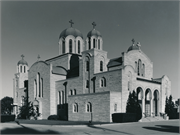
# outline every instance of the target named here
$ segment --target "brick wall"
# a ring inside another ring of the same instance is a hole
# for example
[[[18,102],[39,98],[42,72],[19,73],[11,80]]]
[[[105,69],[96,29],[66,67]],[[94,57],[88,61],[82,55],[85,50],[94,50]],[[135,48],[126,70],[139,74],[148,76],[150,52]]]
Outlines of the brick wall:
[[[103,92],[101,93],[88,94],[80,95],[69,96],[68,99],[68,111],[69,121],[87,121],[91,120],[91,113],[87,112],[86,111],[86,105],[89,101],[92,105],[92,119],[93,121],[110,122],[110,92]],[[76,103],[78,104],[78,112],[76,113],[73,112],[73,104]]]

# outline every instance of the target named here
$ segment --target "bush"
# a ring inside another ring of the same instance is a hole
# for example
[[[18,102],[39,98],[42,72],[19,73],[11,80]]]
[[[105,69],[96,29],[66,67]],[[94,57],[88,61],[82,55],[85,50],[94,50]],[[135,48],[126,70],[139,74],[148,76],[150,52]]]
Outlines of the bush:
[[[114,122],[118,122],[122,123],[127,122],[136,122],[137,121],[137,117],[136,113],[115,113],[113,114],[112,115],[112,121]]]
[[[50,115],[48,118],[48,120],[60,120],[60,117],[57,115]]]
[[[1,115],[1,122],[5,122],[14,121],[15,119],[15,115]]]

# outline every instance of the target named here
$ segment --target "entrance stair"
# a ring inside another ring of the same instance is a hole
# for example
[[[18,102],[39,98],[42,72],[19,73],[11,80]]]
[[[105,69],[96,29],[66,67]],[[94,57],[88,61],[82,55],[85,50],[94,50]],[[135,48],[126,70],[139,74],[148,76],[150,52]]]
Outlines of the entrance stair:
[[[163,117],[157,116],[153,117],[145,117],[140,120],[140,122],[145,122],[158,121],[163,121],[164,120]]]

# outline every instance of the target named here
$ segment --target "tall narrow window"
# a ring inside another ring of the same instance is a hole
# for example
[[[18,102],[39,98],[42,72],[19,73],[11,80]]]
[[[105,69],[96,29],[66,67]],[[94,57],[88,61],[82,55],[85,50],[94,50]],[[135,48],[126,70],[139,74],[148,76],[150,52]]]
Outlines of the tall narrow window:
[[[41,84],[40,82],[41,86],[41,97],[43,97],[43,78],[41,78]]]
[[[105,86],[104,85],[104,81],[102,77],[101,82],[101,87]]]
[[[91,49],[91,38],[89,38],[89,49]]]
[[[22,74],[22,66],[20,66],[20,71]]]
[[[86,106],[86,112],[92,112],[92,106],[90,102],[88,102]]]
[[[98,39],[98,49],[100,49],[100,39]]]
[[[89,71],[89,61],[86,61],[86,71]]]
[[[129,70],[128,77],[128,84],[127,88],[128,86],[128,91],[131,91],[131,86],[132,78],[132,74]]]
[[[26,73],[26,66],[24,66],[24,73]]]
[[[89,80],[86,80],[86,88],[89,88]]]
[[[35,78],[34,83],[34,97],[37,97],[37,83]]]
[[[62,53],[65,53],[65,41],[62,41]]]
[[[140,77],[141,73],[141,60],[139,58],[138,63],[138,73],[137,73]]]
[[[106,80],[103,76],[100,81],[100,87],[106,87]]]
[[[72,39],[70,39],[69,42],[69,52],[72,53]]]
[[[41,88],[40,77],[40,73],[37,74],[37,79],[38,91],[38,97],[40,97],[41,93]]]
[[[145,65],[143,63],[142,68],[142,76],[145,76]]]
[[[78,52],[80,55],[80,41],[78,39]]]
[[[137,62],[135,60],[135,72],[137,72]]]
[[[96,48],[95,38],[94,40],[93,38],[93,48]]]
[[[100,61],[100,71],[103,71],[103,61]]]
[[[73,106],[73,112],[78,112],[78,104],[76,102]]]

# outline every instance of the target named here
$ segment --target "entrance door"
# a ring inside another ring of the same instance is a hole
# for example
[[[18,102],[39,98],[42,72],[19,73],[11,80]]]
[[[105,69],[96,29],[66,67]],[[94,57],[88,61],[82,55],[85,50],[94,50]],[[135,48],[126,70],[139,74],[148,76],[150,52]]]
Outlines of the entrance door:
[[[150,107],[150,101],[146,101],[145,108],[145,112],[147,116],[150,116],[151,113],[149,112],[151,112]]]

